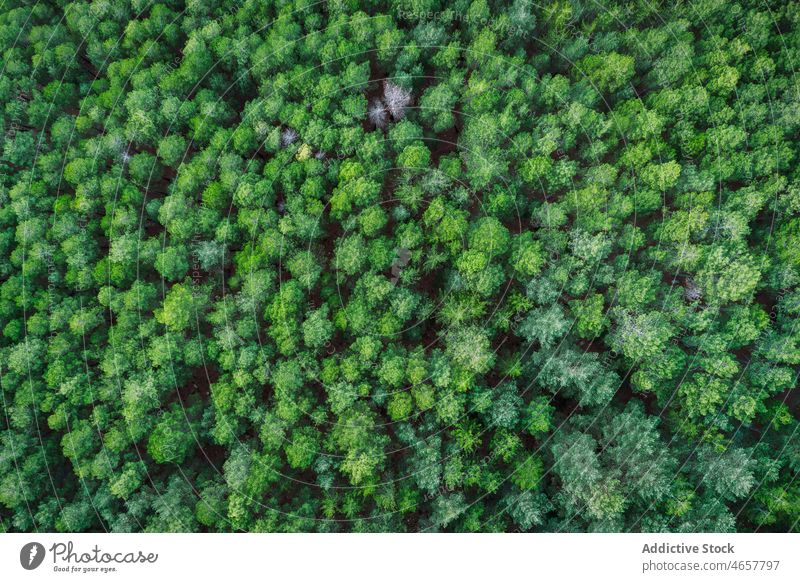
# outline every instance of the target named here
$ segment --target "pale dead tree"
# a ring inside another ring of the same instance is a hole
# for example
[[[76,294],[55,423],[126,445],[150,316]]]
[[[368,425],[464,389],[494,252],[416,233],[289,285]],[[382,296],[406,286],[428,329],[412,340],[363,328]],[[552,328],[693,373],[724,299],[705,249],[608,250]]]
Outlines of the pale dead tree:
[[[280,138],[281,147],[286,147],[292,144],[297,140],[299,136],[297,132],[293,128],[287,127],[282,130]]]
[[[386,108],[391,115],[393,119],[398,120],[404,117],[406,108],[411,102],[412,97],[411,92],[389,81],[384,81],[384,100]]]
[[[692,278],[687,278],[685,282],[684,296],[688,301],[692,302],[701,299],[703,295],[702,289],[696,284]]]
[[[391,284],[393,285],[397,285],[402,270],[409,262],[411,258],[411,252],[405,248],[400,248],[397,252],[397,256],[391,266],[391,275],[392,273]]]
[[[382,100],[378,98],[374,98],[370,103],[368,109],[368,116],[371,123],[378,129],[382,129],[386,126],[388,118],[388,113],[385,105]]]

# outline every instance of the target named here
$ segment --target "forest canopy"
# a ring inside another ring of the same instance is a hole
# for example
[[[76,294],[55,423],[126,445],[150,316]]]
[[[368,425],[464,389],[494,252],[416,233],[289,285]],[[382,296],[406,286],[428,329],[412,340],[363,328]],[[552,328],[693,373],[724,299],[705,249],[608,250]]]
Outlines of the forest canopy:
[[[226,532],[793,531],[800,521],[800,169],[800,2],[767,0],[666,2],[487,0],[108,0],[35,2],[7,0],[0,5],[0,396],[0,531]]]

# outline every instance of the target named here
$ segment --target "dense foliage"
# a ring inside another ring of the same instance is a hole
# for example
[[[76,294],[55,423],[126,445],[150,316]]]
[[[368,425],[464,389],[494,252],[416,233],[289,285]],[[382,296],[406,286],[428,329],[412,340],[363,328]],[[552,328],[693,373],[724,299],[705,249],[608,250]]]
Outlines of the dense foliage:
[[[693,0],[683,3],[498,0],[111,0],[32,2],[5,0],[0,6],[2,160],[0,167],[0,531],[790,531],[800,520],[799,370],[800,366],[800,82],[800,3],[782,0]]]

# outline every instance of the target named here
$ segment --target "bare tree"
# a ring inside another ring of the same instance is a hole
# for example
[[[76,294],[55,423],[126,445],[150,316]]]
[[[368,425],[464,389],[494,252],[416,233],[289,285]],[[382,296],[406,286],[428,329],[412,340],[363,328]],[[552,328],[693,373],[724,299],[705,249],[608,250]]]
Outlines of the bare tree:
[[[281,147],[286,147],[296,142],[299,136],[297,132],[293,128],[287,127],[282,130],[280,139]]]
[[[411,91],[403,88],[389,81],[384,81],[384,100],[386,107],[393,119],[398,120],[404,117],[406,108],[411,102],[412,98]]]
[[[388,113],[385,105],[382,100],[378,98],[374,98],[369,104],[368,115],[370,122],[377,128],[382,129],[386,126],[388,118]]]

